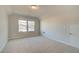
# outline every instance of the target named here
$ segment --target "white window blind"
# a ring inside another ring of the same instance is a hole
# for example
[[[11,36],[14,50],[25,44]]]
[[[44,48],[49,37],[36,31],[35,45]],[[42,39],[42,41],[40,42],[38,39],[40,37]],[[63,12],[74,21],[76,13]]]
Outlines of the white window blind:
[[[35,31],[35,22],[33,21],[28,21],[28,31]]]
[[[19,32],[26,32],[29,31],[27,32],[35,31],[35,21],[23,20],[19,20],[18,22]]]
[[[18,21],[19,27],[19,32],[27,32],[27,21],[25,20],[20,20]]]

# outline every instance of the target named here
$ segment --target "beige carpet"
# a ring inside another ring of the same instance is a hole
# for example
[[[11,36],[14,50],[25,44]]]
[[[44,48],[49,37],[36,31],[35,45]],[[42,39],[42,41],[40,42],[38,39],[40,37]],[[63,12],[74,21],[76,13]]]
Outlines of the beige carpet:
[[[3,53],[24,53],[28,52],[33,53],[55,53],[58,52],[56,53],[69,52],[73,52],[71,53],[75,52],[79,52],[79,49],[74,48],[70,46],[57,42],[56,41],[47,39],[41,36],[37,37],[28,38],[18,39],[14,39],[9,41],[3,51]]]

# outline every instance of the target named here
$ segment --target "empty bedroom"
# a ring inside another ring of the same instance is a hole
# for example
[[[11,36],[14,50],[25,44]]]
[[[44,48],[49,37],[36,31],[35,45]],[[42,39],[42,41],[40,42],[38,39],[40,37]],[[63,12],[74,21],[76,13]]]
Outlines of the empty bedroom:
[[[79,53],[79,5],[0,5],[0,52],[3,53]]]

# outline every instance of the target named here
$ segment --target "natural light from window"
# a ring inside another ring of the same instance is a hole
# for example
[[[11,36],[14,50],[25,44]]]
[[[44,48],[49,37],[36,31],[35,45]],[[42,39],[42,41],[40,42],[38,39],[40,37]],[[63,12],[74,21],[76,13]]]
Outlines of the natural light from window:
[[[31,32],[35,31],[35,21],[31,21],[23,20],[19,20],[18,22],[19,32],[30,32],[33,31]]]
[[[33,21],[28,21],[28,31],[35,31],[35,22]]]
[[[25,20],[20,20],[18,21],[19,27],[19,32],[27,32],[27,21]]]

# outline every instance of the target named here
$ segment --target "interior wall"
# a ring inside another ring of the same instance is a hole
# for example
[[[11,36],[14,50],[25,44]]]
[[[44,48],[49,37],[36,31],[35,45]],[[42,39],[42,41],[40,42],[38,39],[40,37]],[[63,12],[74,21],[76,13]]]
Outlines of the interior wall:
[[[67,20],[66,21],[61,18],[49,17],[50,18],[45,18],[44,20],[44,17],[41,21],[41,33],[43,36],[48,38],[49,39],[55,40],[61,42],[75,47],[74,44],[73,45],[71,41],[72,41],[74,40],[70,40],[69,31],[68,24],[69,24]],[[78,46],[78,45],[77,44],[77,46]]]
[[[9,22],[8,20],[9,24],[8,23],[9,27],[9,32],[8,30],[9,34],[7,35],[9,35],[9,39],[21,38],[25,38],[29,37],[38,36],[40,35],[40,23],[39,18],[28,16],[15,14],[11,14],[13,15],[9,15]],[[31,20],[35,21],[35,31],[33,32],[18,32],[18,20],[21,19],[25,19],[28,20],[26,19]]]
[[[61,18],[50,17],[48,18],[42,19],[41,22],[41,31],[42,35],[48,38],[60,41],[70,42],[69,41],[67,37],[68,36],[67,33],[66,26],[64,22]]]
[[[7,8],[6,7],[8,6],[0,6],[0,53],[2,51],[8,40],[8,19]]]
[[[50,39],[58,41],[72,46],[79,48],[78,43],[77,41],[79,40],[75,41],[76,44],[73,44],[72,40],[73,41],[75,40],[71,39],[70,40],[69,29],[69,24],[75,22],[78,22],[79,19],[78,15],[79,13],[77,8],[75,8],[79,6],[59,6],[54,12],[51,17],[50,15],[42,17],[42,19],[40,23],[41,23],[41,34],[46,37]],[[52,9],[52,11],[53,11],[53,10]],[[76,21],[76,20],[77,20],[78,21]]]

